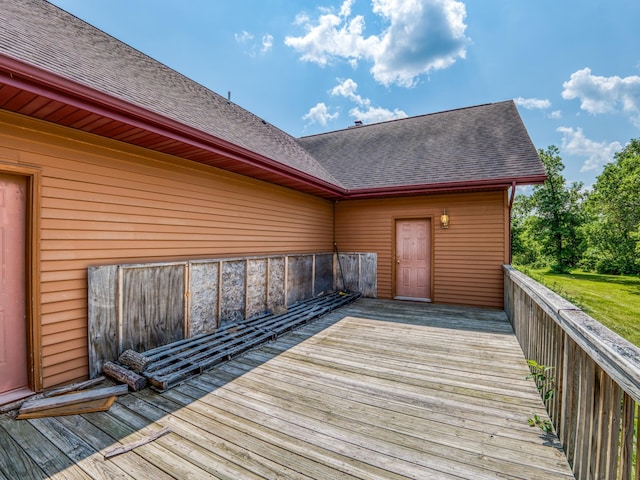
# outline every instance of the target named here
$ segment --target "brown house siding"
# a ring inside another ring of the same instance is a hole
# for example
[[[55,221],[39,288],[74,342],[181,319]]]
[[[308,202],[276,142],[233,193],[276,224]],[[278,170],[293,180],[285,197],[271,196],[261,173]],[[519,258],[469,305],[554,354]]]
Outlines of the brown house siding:
[[[395,219],[432,218],[433,234],[432,264],[433,280],[433,302],[503,308],[503,295],[502,264],[508,261],[508,218],[507,193],[503,191],[494,191],[449,195],[438,195],[376,200],[364,200],[339,202],[336,207],[336,240],[341,251],[363,251],[378,253],[378,297],[383,298],[392,298],[394,294],[394,270],[393,266]],[[447,230],[440,227],[440,217],[445,207],[450,217],[450,226]]]
[[[330,202],[270,184],[93,136],[5,112],[0,112],[0,171],[15,165],[28,166],[40,171],[41,193],[36,195],[40,201],[39,234],[40,271],[40,319],[34,319],[34,328],[40,332],[42,355],[42,379],[35,384],[44,388],[87,377],[87,267],[93,265],[277,253],[302,253],[332,250],[333,244],[333,206]]]

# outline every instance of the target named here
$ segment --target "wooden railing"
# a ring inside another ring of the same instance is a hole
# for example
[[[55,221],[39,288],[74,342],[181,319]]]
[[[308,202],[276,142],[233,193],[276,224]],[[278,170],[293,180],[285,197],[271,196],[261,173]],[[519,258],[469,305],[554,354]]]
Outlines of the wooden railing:
[[[553,368],[552,372],[555,377],[555,395],[546,402],[547,411],[577,479],[640,479],[640,470],[634,458],[640,453],[637,437],[638,419],[638,404],[640,400],[640,349],[613,332],[552,291],[509,266],[504,266],[505,308],[526,358]]]

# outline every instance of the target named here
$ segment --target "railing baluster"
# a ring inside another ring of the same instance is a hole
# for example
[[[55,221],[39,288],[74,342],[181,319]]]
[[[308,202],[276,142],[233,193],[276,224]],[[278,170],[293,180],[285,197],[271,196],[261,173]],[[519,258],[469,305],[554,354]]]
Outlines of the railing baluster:
[[[637,438],[638,426],[638,403],[640,399],[640,349],[607,329],[570,303],[511,267],[505,265],[505,309],[526,357],[544,366],[552,367],[555,378],[555,395],[545,405],[577,479],[640,480],[640,444]]]

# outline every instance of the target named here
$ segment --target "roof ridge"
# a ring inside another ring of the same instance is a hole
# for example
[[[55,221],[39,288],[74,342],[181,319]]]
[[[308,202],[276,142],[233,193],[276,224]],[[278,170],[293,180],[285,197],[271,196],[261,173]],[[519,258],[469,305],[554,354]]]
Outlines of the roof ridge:
[[[495,105],[513,102],[513,100],[502,100],[504,101],[490,102],[469,106],[454,108],[412,116],[398,118],[377,122],[348,127],[314,134],[297,137],[298,140],[343,132],[360,130],[364,128],[411,120],[421,118],[448,113]]]

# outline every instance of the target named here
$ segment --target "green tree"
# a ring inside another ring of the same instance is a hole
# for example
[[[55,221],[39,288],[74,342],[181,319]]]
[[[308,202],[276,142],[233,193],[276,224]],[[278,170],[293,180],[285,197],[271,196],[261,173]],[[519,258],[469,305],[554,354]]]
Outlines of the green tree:
[[[634,139],[621,151],[615,154],[614,161],[606,165],[602,173],[598,177],[586,204],[589,220],[583,229],[588,241],[588,248],[585,257],[585,266],[593,268],[600,273],[619,274],[636,274],[640,272],[640,139]]]
[[[536,268],[541,268],[548,265],[549,261],[542,251],[542,246],[535,236],[536,224],[536,220],[532,213],[534,208],[531,196],[524,194],[517,194],[514,200],[511,212],[511,244],[512,262],[517,265],[524,265]]]
[[[551,259],[551,267],[554,272],[567,272],[571,267],[575,267],[581,259],[584,248],[583,238],[581,228],[584,218],[582,182],[575,182],[568,184],[561,173],[564,168],[557,146],[549,146],[547,150],[539,149],[538,152],[543,163],[548,177],[544,184],[535,186],[531,196],[532,218],[529,230],[540,245],[541,253]]]

